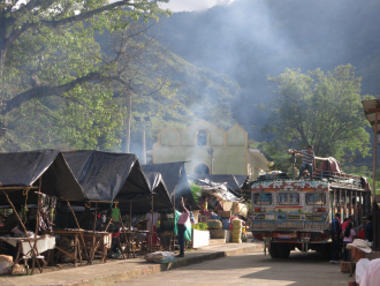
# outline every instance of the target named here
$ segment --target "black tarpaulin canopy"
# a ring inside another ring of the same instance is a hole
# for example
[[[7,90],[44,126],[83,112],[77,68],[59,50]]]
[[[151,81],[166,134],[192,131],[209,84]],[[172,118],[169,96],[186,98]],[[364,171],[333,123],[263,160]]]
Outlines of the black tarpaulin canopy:
[[[7,191],[16,190],[20,190],[34,187],[38,190],[39,180],[41,177],[41,192],[57,197],[62,200],[79,201],[84,200],[84,195],[81,188],[60,152],[56,150],[39,150],[35,151],[18,152],[4,153],[0,153],[0,188]],[[5,198],[1,198],[2,202]],[[15,196],[15,194],[10,195]]]
[[[144,165],[142,167],[145,172],[159,172],[162,176],[170,195],[172,200],[174,200],[174,193],[175,195],[175,202],[176,208],[180,208],[181,204],[180,200],[183,196],[186,202],[186,207],[193,209],[198,209],[197,205],[193,198],[186,174],[184,164],[186,162],[173,162],[171,163],[167,163]]]
[[[154,210],[160,212],[169,212],[173,211],[173,205],[168,191],[165,183],[161,174],[162,173],[154,172],[147,172],[145,174],[149,182],[151,189],[152,192],[154,196],[153,205],[154,203]]]
[[[73,151],[63,152],[63,155],[78,181],[82,187],[86,199],[90,201],[105,202],[119,201],[120,203],[138,199],[151,197],[151,192],[146,178],[143,173],[137,158],[134,154],[122,153],[115,153],[87,150],[81,150],[79,151]]]

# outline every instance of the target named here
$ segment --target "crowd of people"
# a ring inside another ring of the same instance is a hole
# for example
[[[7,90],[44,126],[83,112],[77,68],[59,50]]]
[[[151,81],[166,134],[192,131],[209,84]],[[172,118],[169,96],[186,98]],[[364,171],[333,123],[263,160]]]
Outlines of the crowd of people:
[[[356,224],[353,217],[347,217],[342,223],[340,213],[336,213],[331,225],[332,244],[331,263],[338,263],[341,257],[344,261],[350,261],[350,253],[348,249],[347,250],[347,245],[353,242],[357,238],[363,239],[372,242],[373,238],[372,217],[370,216],[362,218],[361,224]]]

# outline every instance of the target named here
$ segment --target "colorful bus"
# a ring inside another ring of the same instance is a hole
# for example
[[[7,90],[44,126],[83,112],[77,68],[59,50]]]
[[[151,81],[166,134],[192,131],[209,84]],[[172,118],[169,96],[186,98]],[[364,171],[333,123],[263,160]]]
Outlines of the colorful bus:
[[[264,241],[265,251],[269,250],[270,255],[274,258],[287,258],[291,250],[298,249],[305,252],[311,249],[320,252],[326,256],[330,253],[331,237],[330,233],[331,223],[335,213],[340,213],[342,220],[350,216],[354,218],[354,222],[360,223],[363,216],[369,215],[371,193],[365,179],[343,174],[324,174],[320,173],[311,180],[294,180],[283,178],[266,176],[249,184],[249,189],[251,196],[252,208],[250,214],[250,228],[255,238]]]

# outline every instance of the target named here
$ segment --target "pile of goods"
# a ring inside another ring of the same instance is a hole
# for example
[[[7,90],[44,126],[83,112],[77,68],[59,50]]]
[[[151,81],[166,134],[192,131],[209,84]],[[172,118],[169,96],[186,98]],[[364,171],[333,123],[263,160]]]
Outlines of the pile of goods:
[[[239,219],[234,219],[232,222],[232,242],[237,243],[242,243],[242,238],[241,240],[242,235],[243,225],[243,221]]]
[[[157,252],[150,253],[146,255],[145,256],[146,261],[156,263],[160,263],[162,264],[172,262],[174,259],[174,254],[173,252],[165,251],[155,251]]]
[[[223,229],[223,225],[221,221],[217,219],[211,219],[207,221],[208,227],[208,228],[210,231],[210,237],[216,239],[221,238],[225,238],[225,230]]]

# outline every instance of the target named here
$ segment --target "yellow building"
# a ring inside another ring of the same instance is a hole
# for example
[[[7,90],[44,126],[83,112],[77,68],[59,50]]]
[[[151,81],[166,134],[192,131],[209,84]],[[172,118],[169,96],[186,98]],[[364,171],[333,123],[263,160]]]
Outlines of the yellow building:
[[[166,128],[159,133],[157,142],[153,145],[152,160],[154,164],[159,163],[165,163],[179,161],[187,161],[186,166],[186,173],[192,173],[205,171],[211,174],[220,174],[249,175],[252,179],[257,178],[259,172],[268,170],[268,162],[264,155],[257,149],[250,149],[248,146],[248,134],[240,125],[235,125],[228,130],[223,130],[203,120],[199,120],[184,129],[178,129],[171,127]]]

